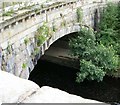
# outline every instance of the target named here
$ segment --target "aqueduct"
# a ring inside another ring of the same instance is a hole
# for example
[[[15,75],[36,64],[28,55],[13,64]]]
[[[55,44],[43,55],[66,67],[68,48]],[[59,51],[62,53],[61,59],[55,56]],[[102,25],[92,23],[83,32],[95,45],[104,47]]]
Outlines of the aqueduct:
[[[98,12],[97,17],[99,21],[100,15],[99,11],[105,6],[106,2],[107,1],[93,2],[89,3],[85,3],[81,1],[71,1],[69,2],[62,2],[56,5],[50,6],[46,8],[36,10],[27,11],[16,16],[10,18],[0,23],[0,64],[1,70],[9,72],[23,78],[28,78],[30,72],[32,71],[38,60],[44,53],[49,47],[50,45],[60,38],[66,35],[74,32],[78,32],[80,29],[80,25],[77,21],[77,13],[76,15],[77,8],[81,8],[83,12],[83,18],[82,23],[85,25],[92,27],[96,24],[94,22],[95,18],[95,14],[96,10]],[[53,26],[54,28],[55,26],[56,30],[51,32],[52,34],[51,36],[47,38],[41,46],[37,46],[35,40],[35,34],[38,28],[44,24],[45,21],[51,30],[53,30]],[[29,43],[25,44],[25,40],[29,41],[27,42]]]

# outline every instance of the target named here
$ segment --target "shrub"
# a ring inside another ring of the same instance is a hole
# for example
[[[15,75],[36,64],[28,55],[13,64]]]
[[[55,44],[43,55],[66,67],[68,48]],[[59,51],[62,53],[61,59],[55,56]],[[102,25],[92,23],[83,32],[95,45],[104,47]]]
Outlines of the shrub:
[[[120,41],[117,39],[119,39],[118,34],[115,30],[111,29],[104,29],[106,30],[102,30],[96,35],[98,43],[100,43],[106,46],[106,47],[113,46],[113,47],[116,51],[119,55],[120,54],[119,45],[120,45]]]
[[[105,74],[110,74],[114,73],[118,66],[118,56],[117,56],[115,51],[111,46],[107,47],[102,44],[97,43],[96,40],[95,35],[92,30],[88,29],[83,29],[77,34],[79,35],[75,38],[71,39],[69,44],[70,46],[71,52],[73,56],[78,56],[76,57],[80,58],[80,72],[77,73],[77,77],[76,80],[77,82],[81,82],[85,79],[92,80],[102,81]]]
[[[99,25],[101,30],[108,29],[109,28],[116,29],[116,27],[118,23],[118,17],[117,19],[118,15],[117,11],[118,13],[118,8],[116,4],[110,3],[108,3],[107,6],[101,14],[101,20]]]
[[[69,46],[71,50],[71,55],[73,56],[77,56],[81,58],[83,57],[83,52],[87,51],[86,50],[86,49],[90,49],[95,47],[95,36],[92,30],[84,28],[82,28],[80,32],[79,31],[76,38],[74,38],[70,39]]]
[[[98,32],[97,36],[96,36],[99,43],[101,43],[105,46],[107,47],[112,46],[116,52],[116,54],[118,54],[119,55],[119,59],[120,59],[120,46],[119,48],[120,44],[120,4],[119,2],[117,6],[117,4],[109,3],[106,8],[105,7],[103,14],[102,12],[102,17],[99,24],[100,32]],[[120,67],[120,63],[118,66]]]
[[[120,43],[120,38],[119,34],[120,30],[120,19],[119,15],[120,17],[120,11],[119,13],[120,9],[120,6],[112,3],[109,3],[105,9],[104,10],[102,14],[102,16],[101,20],[99,24],[100,31],[99,33],[100,37],[98,38],[100,42],[104,44],[106,46],[110,45],[111,46],[112,44],[113,48],[118,52],[116,53],[120,55],[120,47],[119,49]]]
[[[80,61],[80,67],[81,65],[80,70],[81,71],[77,73],[77,76],[76,80],[79,84],[79,82],[83,82],[85,80],[83,79],[93,80],[102,81],[104,76],[105,76],[105,71],[102,71],[104,70],[96,66],[91,62],[93,61],[87,61],[83,59],[83,60]]]
[[[105,47],[104,45],[100,44],[99,44],[94,48],[96,49],[91,49],[89,52],[90,56],[89,54],[90,58],[90,61],[91,59],[93,63],[97,66],[102,69],[107,73],[111,73],[112,74],[117,69],[118,65],[118,56],[116,54],[115,50],[111,47]]]
[[[81,30],[76,38],[72,38],[69,43],[72,55],[71,53],[71,55],[79,58],[80,60],[80,70],[77,74],[76,82],[81,82],[85,79],[92,80],[102,81],[104,76],[107,75],[114,75],[114,74],[118,69],[119,71],[120,61],[120,39],[119,33],[120,31],[120,5],[117,6],[116,4],[109,3],[102,13],[101,19],[99,24],[99,28],[101,30],[95,34],[89,29],[81,29]],[[78,20],[79,22],[80,11],[78,8],[77,13]]]

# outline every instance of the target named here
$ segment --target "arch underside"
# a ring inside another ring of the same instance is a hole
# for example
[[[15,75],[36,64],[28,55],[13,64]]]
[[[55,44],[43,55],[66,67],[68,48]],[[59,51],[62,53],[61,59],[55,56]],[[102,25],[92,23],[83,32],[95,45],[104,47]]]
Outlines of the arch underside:
[[[80,30],[80,25],[78,24],[75,24],[62,28],[53,34],[52,37],[45,42],[46,43],[49,43],[47,47],[46,47],[44,51],[48,49],[53,43],[63,37],[72,33],[79,32]],[[49,42],[47,42],[47,41],[48,41]]]

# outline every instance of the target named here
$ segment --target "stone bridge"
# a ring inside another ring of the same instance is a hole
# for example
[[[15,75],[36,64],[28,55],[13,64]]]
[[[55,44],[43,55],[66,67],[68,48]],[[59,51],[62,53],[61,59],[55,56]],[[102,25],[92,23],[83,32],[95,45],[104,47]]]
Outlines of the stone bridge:
[[[50,45],[60,38],[68,34],[79,31],[81,26],[77,21],[77,13],[76,15],[77,8],[81,8],[81,9],[83,13],[83,19],[81,22],[82,24],[87,26],[90,27],[94,27],[95,23],[94,24],[95,18],[95,13],[97,10],[97,18],[99,18],[95,21],[99,21],[100,15],[99,11],[105,6],[106,2],[103,1],[97,2],[86,3],[81,1],[72,1],[70,2],[65,2],[61,3],[41,9],[36,10],[27,11],[16,16],[10,18],[0,23],[0,66],[1,70],[6,71],[22,78],[28,78],[31,71],[32,71],[38,60],[44,53],[49,47]],[[51,30],[51,36],[47,37],[43,44],[39,46],[37,46],[35,38],[36,30],[37,32],[38,27],[42,26],[45,22],[49,28],[50,32]],[[54,27],[57,30],[53,30]]]

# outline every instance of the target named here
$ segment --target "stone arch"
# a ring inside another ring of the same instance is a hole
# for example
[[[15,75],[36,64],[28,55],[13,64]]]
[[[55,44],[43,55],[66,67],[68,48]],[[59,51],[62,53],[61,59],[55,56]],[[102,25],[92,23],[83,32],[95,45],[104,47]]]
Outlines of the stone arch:
[[[45,41],[45,42],[41,47],[45,46],[45,48],[41,50],[44,50],[42,52],[42,56],[44,54],[45,50],[47,50],[54,42],[63,37],[72,33],[74,33],[80,31],[80,24],[78,23],[74,24],[72,24],[68,26],[64,27],[57,31],[52,35],[52,37]]]

